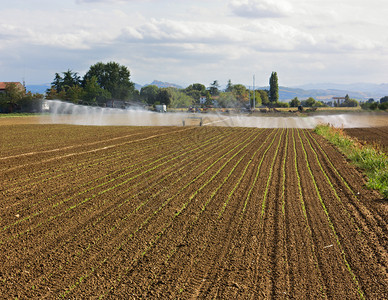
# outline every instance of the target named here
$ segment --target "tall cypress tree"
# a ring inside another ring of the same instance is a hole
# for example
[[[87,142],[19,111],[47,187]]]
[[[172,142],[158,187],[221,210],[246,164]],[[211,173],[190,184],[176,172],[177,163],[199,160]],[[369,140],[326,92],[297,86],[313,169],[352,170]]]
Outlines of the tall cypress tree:
[[[269,82],[270,86],[269,94],[269,98],[270,102],[277,102],[279,98],[279,94],[278,79],[277,74],[276,72],[272,72],[271,75]]]

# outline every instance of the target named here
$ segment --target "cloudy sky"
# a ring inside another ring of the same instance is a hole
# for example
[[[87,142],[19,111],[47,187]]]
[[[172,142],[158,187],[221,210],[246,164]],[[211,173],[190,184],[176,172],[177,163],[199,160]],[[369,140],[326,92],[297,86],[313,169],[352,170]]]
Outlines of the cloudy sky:
[[[181,0],[0,0],[0,81],[20,81],[24,78],[27,84],[39,84],[52,82],[55,73],[71,69],[83,76],[90,66],[98,62],[115,61],[128,67],[131,72],[131,80],[140,84],[147,84],[155,79],[179,84],[183,86],[198,82],[208,85],[216,79],[224,86],[229,78],[233,83],[252,84],[252,77],[255,73],[257,87],[267,85],[271,72],[277,71],[280,85],[294,86],[302,84],[331,82],[342,83],[368,82],[375,83],[388,83],[388,2],[382,0]]]

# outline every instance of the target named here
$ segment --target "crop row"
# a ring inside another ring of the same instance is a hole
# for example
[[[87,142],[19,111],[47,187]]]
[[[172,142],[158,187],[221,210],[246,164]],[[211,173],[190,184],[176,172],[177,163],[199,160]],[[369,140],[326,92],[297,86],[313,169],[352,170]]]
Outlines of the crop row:
[[[145,227],[149,225],[150,221],[157,217],[168,204],[175,199],[180,200],[176,198],[200,179],[221,160],[229,155],[241,146],[241,142],[210,164],[208,167],[192,180],[188,182],[176,191],[177,192],[168,198],[141,223],[140,226],[135,229],[116,249],[117,250],[125,251],[127,243],[131,240],[141,231],[147,230]],[[200,191],[212,181],[207,179],[199,188],[194,190],[188,197],[187,201],[181,204],[181,207],[176,209],[171,217],[170,222],[163,227],[156,229],[160,232],[151,232],[149,236],[154,236],[155,239],[147,242],[148,246],[144,249],[139,251],[139,257],[132,258],[132,263],[136,262],[140,257],[145,255],[152,246],[156,243],[166,230],[168,228],[173,224],[174,219],[182,213],[192,201],[197,193]],[[214,179],[224,167],[230,161],[248,145],[245,145],[229,158],[213,176]],[[130,266],[125,269],[124,274],[129,271],[131,265],[130,261]],[[244,143],[251,138],[251,135],[245,138]],[[99,264],[103,264],[108,258],[104,258]],[[116,281],[119,282],[122,275],[119,275]],[[94,267],[91,273],[93,273],[96,269]],[[113,255],[109,252],[109,256]]]
[[[136,152],[147,153],[144,148],[138,148],[130,149],[130,151],[122,151],[115,155],[108,154],[107,156],[110,156],[110,161],[106,160],[103,164],[88,161],[82,170],[78,170],[78,162],[77,165],[77,169],[75,170],[68,166],[65,165],[66,169],[60,168],[60,170],[72,178],[73,177],[72,173],[77,171],[76,176],[82,178],[89,178],[84,176],[84,174],[90,173],[90,167],[96,164],[98,164],[98,168],[106,174],[95,178],[94,172],[92,175],[94,178],[82,184],[73,184],[71,187],[72,197],[76,196],[73,191],[89,186],[89,189],[78,192],[79,195],[92,190],[100,186],[116,180],[124,176],[134,169],[138,171],[143,168],[158,161],[165,160],[172,157],[177,154],[177,152],[163,153],[162,155],[157,152],[154,147],[162,147],[166,144],[156,143],[156,144],[148,146],[151,156],[145,159],[133,161],[133,156]],[[22,198],[18,202],[10,205],[9,200],[6,204],[14,209],[14,215],[23,215],[24,218],[16,221],[15,224],[20,223],[22,220],[31,218],[27,214],[26,210],[37,207],[47,201],[51,204],[55,198],[64,197],[69,190],[68,185],[63,185],[63,192],[57,193],[58,185],[54,183],[53,187],[55,192],[48,197],[38,200],[41,196],[46,197],[44,196],[51,192],[47,190],[46,185],[48,178],[39,182],[34,182],[38,190],[41,189],[41,192],[35,194],[32,204],[28,205],[27,201],[32,202],[28,196],[23,199],[22,194],[17,194],[17,199]],[[25,193],[31,193],[29,185],[24,185],[24,189]],[[59,202],[51,205],[55,207],[64,202],[68,201],[70,199],[64,199]],[[124,166],[115,170],[110,170],[110,166]],[[178,151],[185,151],[178,144]],[[43,187],[39,189],[39,183],[43,185]],[[167,140],[167,143],[171,143],[173,140]],[[214,137],[207,142],[213,141]],[[125,173],[118,176],[116,174],[124,173]],[[7,191],[3,193],[7,196]],[[17,207],[22,207],[18,211]],[[102,184],[98,182],[103,181]],[[5,211],[4,211],[4,213],[10,213]],[[100,160],[100,158],[95,159]],[[4,228],[5,230],[8,226]]]
[[[0,276],[0,292],[7,297],[36,298],[166,298],[317,298],[369,298],[384,297],[387,276],[386,239],[386,215],[383,204],[372,201],[373,193],[363,188],[362,178],[334,149],[312,131],[299,129],[204,128],[168,129],[160,136],[145,127],[141,139],[113,139],[110,144],[96,144],[90,139],[90,148],[74,148],[70,159],[62,156],[72,152],[58,153],[58,166],[39,155],[32,161],[34,176],[29,181],[11,170],[8,175],[10,186],[2,191],[16,205],[8,208],[2,216],[0,255],[3,266]],[[100,145],[108,148],[94,152]],[[35,191],[31,187],[34,181],[38,187]],[[7,215],[20,214],[16,219]],[[18,192],[25,196],[16,198]]]
[[[178,159],[177,160],[178,162]]]

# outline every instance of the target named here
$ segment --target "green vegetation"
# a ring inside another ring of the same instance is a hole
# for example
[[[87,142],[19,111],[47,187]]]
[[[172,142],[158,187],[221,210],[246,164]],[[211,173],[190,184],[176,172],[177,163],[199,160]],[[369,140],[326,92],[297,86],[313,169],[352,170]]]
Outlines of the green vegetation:
[[[373,98],[370,99],[366,102],[361,104],[361,108],[365,110],[378,110],[376,109],[383,110],[388,110],[388,96],[386,96],[380,99],[380,103],[375,101]]]
[[[299,97],[296,97],[290,101],[290,107],[299,107],[297,106],[301,105],[301,103],[298,98]]]
[[[134,87],[134,83],[130,81],[130,72],[127,67],[120,65],[115,62],[110,62],[106,63],[98,62],[90,67],[88,71],[84,76],[82,80],[78,73],[69,70],[60,74],[56,73],[50,89],[46,90],[46,99],[59,99],[75,103],[80,103],[92,105],[104,105],[109,99],[122,100],[137,98],[139,93]]]
[[[43,99],[43,95],[37,93],[35,94],[28,92],[26,94],[24,87],[20,84],[19,86],[15,83],[6,83],[6,87],[4,93],[0,93],[0,113],[13,113],[17,112],[21,113],[30,112],[40,112],[41,99]]]
[[[314,98],[310,97],[309,98],[300,102],[302,106],[307,107],[323,107],[328,106],[326,105],[320,101],[316,101]],[[296,101],[294,98],[293,102],[294,100],[293,104],[296,104],[298,100],[299,101],[296,97]]]
[[[310,97],[301,101],[296,97],[289,102],[279,102],[279,91],[278,76],[276,72],[272,72],[269,81],[269,89],[251,89],[242,84],[235,84],[229,79],[224,90],[220,90],[220,84],[217,79],[209,83],[208,87],[200,83],[194,83],[185,88],[167,87],[159,87],[155,85],[149,85],[142,87],[140,91],[136,89],[130,77],[131,73],[127,67],[114,62],[103,63],[99,62],[90,67],[86,74],[82,77],[76,72],[69,69],[64,72],[56,73],[50,87],[46,91],[46,95],[34,94],[25,91],[21,84],[9,83],[4,93],[0,93],[0,113],[42,112],[42,99],[57,99],[77,104],[126,108],[131,105],[154,106],[160,104],[164,104],[171,108],[180,108],[197,107],[208,108],[215,107],[247,110],[254,107],[266,106],[270,108],[285,108],[302,106],[314,109],[328,106],[325,104]],[[388,109],[388,95],[376,102],[372,99],[365,103],[361,103],[362,109],[373,110],[377,109],[384,110]],[[358,101],[346,95],[345,100],[341,103],[334,103],[334,107],[359,107]]]
[[[269,82],[270,87],[269,92],[269,98],[271,102],[277,102],[279,99],[279,90],[278,81],[278,77],[276,72],[272,72]]]
[[[114,62],[110,62],[106,64],[99,62],[92,66],[82,79],[77,73],[70,70],[61,73],[56,73],[50,89],[46,91],[46,99],[58,99],[78,104],[106,106],[109,100],[116,100],[136,102],[151,106],[159,104],[164,104],[172,108],[203,107],[241,108],[248,109],[253,106],[253,99],[255,99],[255,106],[266,105],[270,105],[273,107],[288,107],[288,103],[282,103],[278,101],[279,96],[276,71],[272,73],[270,81],[273,95],[267,90],[258,90],[252,91],[242,84],[232,84],[230,79],[224,91],[220,90],[220,84],[216,79],[207,87],[200,83],[194,83],[183,89],[179,89],[174,87],[160,88],[155,85],[149,85],[142,87],[139,92],[134,88],[134,84],[130,80],[130,72],[126,67]]]
[[[320,125],[315,128],[315,132],[323,136],[336,146],[352,161],[359,167],[365,170],[368,180],[367,187],[373,189],[379,190],[385,197],[388,197],[388,162],[387,155],[383,153],[371,146],[362,145],[356,140],[351,138],[344,133],[343,130],[327,125]]]
[[[9,113],[5,114],[0,114],[0,118],[9,118],[24,117],[29,116],[44,115],[44,113]]]

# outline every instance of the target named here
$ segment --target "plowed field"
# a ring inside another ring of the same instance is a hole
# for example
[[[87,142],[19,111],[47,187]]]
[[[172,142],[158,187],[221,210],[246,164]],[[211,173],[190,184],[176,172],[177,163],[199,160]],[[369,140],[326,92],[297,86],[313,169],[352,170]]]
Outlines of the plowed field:
[[[319,298],[344,299],[388,299],[387,255],[388,207],[380,195],[365,188],[363,175],[349,164],[341,154],[309,129],[274,129],[211,127],[87,127],[63,125],[2,125],[0,129],[0,296],[7,299],[72,298],[82,299],[99,298],[115,299],[154,298],[288,299]]]
[[[354,128],[344,129],[346,133],[350,136],[357,138],[359,141],[367,143],[376,146],[382,150],[384,152],[388,154],[388,126],[384,126],[386,127],[380,127],[358,128]]]

